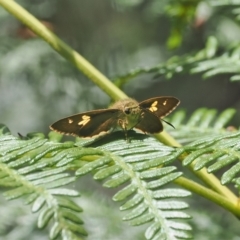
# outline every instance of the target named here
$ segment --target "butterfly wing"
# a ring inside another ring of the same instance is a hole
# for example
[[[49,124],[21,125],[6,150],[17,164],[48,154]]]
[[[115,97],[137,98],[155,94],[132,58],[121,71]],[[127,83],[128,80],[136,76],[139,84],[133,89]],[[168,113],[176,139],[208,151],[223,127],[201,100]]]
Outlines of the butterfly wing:
[[[134,128],[138,129],[145,133],[149,133],[152,134],[161,132],[163,130],[163,126],[161,122],[158,117],[147,109],[143,109],[142,112],[142,116],[141,120]]]
[[[71,135],[84,138],[97,136],[98,135],[104,135],[108,133],[117,127],[117,117],[119,113],[119,109],[100,109],[70,116],[62,119],[54,123],[50,126],[50,129],[67,135]]]
[[[163,126],[160,120],[160,118],[166,116],[170,113],[178,106],[180,102],[177,98],[169,96],[165,96],[167,97],[157,97],[148,99],[140,103],[139,104],[139,105],[143,112],[141,120],[135,127],[135,128],[140,130],[144,132],[144,133],[148,133],[152,134],[157,133],[163,131]]]
[[[139,104],[142,109],[147,109],[151,112],[155,114],[158,118],[161,118],[168,115],[170,113],[178,106],[180,102],[177,98],[169,96],[164,96],[166,97],[157,97],[148,99],[144,101]]]

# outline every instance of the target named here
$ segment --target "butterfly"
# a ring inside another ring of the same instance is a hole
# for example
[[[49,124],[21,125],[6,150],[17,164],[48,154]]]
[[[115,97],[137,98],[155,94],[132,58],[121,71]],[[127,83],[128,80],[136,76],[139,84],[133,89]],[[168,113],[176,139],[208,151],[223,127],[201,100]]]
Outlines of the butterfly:
[[[161,120],[167,123],[173,127],[171,124],[162,119],[174,110],[178,106],[180,102],[177,98],[170,96],[164,96],[162,97],[156,97],[148,99],[139,103],[135,100],[131,98],[120,100],[115,103],[107,109],[94,110],[76,114],[59,120],[54,123],[50,126],[50,129],[63,134],[86,138],[101,136],[117,130],[123,130],[125,133],[126,138],[127,136],[127,131],[134,128],[148,134],[154,134],[163,131],[163,126]]]

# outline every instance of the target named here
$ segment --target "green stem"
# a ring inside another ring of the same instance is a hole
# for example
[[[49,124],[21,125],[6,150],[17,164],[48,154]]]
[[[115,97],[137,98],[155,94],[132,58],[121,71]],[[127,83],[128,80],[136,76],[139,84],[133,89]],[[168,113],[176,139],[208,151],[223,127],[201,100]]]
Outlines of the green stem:
[[[235,199],[230,200],[226,197],[219,194],[193,181],[183,177],[180,177],[173,182],[185,188],[186,189],[190,190],[190,191],[202,196],[205,198],[210,200],[220,206],[226,209],[232,213],[237,217],[240,218],[240,206],[238,200],[239,200],[236,196]]]
[[[181,147],[181,144],[180,144],[170,135],[165,131],[161,132],[160,134],[156,134],[154,135],[156,139],[157,139],[163,143],[169,146],[177,147]]]
[[[215,175],[208,173],[206,169],[204,168],[198,171],[193,170],[194,166],[194,163],[190,165],[191,169],[194,173],[197,176],[216,192],[220,194],[224,197],[225,197],[234,202],[236,201],[237,197],[230,189],[225,186],[222,185],[217,177],[215,177]]]

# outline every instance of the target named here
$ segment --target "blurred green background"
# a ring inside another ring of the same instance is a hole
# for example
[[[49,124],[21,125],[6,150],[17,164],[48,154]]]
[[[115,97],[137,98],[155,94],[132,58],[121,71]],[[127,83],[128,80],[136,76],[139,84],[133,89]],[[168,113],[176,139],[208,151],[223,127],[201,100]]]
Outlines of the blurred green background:
[[[18,0],[19,3],[51,29],[62,39],[76,50],[113,81],[127,74],[135,69],[148,69],[164,63],[175,55],[181,56],[197,52],[204,48],[209,36],[214,36],[218,42],[217,54],[221,55],[233,46],[240,45],[240,30],[238,13],[240,13],[240,1],[235,4],[231,4],[227,1],[127,0]],[[48,133],[50,124],[60,118],[79,112],[99,108],[106,108],[110,101],[109,97],[64,59],[49,47],[47,43],[37,37],[16,19],[0,7],[0,122],[6,124],[15,136],[18,132],[23,134],[36,131]],[[159,74],[156,70],[139,74],[122,86],[123,90],[130,96],[140,101],[151,97],[165,95],[173,95],[181,100],[180,108],[186,109],[189,114],[199,107],[215,108],[222,110],[231,107],[239,109],[240,105],[240,85],[238,81],[230,82],[231,73],[220,74],[203,81],[202,73],[190,74],[190,67],[177,74]],[[232,216],[216,206],[209,206],[209,201],[198,199],[190,205],[197,209],[201,205],[198,212],[189,213],[194,216],[193,223],[196,230],[196,239],[218,239],[240,240],[239,221]],[[120,239],[140,239],[141,233],[131,228],[132,232]],[[200,213],[202,208],[213,210],[211,218],[206,214]],[[109,235],[103,235],[101,239],[119,239]],[[86,191],[96,184],[88,178],[89,184]],[[104,202],[108,206],[116,211],[117,207]],[[104,211],[109,212],[109,208],[101,210],[100,216],[104,215]],[[90,224],[98,224],[102,221],[99,216],[99,220]],[[36,234],[34,239],[45,239],[40,236]],[[97,198],[94,204],[100,205]],[[239,125],[239,121],[235,118],[235,122]],[[94,217],[96,209],[92,209]],[[111,230],[113,224],[109,222]],[[19,239],[25,239],[26,235]]]

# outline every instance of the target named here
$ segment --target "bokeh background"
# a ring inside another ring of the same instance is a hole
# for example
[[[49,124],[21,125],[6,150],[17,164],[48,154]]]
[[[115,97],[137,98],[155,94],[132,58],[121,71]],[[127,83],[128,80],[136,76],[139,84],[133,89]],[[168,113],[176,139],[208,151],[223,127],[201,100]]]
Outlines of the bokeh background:
[[[140,101],[151,97],[165,95],[173,95],[181,100],[180,108],[184,109],[190,114],[199,107],[215,108],[222,111],[230,106],[239,110],[240,104],[240,85],[238,81],[230,82],[231,73],[219,74],[207,79],[203,80],[203,73],[193,73],[190,66],[178,73],[177,66],[174,71],[161,74],[157,71],[147,71],[165,62],[174,56],[181,56],[194,54],[204,48],[209,37],[213,36],[218,42],[217,55],[221,55],[240,42],[240,30],[238,14],[240,10],[240,1],[235,1],[235,4],[225,3],[227,1],[190,1],[162,0],[32,0],[18,0],[19,3],[40,20],[63,40],[76,50],[113,81],[119,80],[123,77],[142,69],[142,74],[133,74],[125,84],[121,84],[123,91],[130,96]],[[43,41],[36,36],[16,19],[0,7],[0,122],[6,124],[14,135],[32,132],[49,132],[48,126],[60,118],[83,111],[107,107],[110,102],[110,98],[73,66],[60,56]],[[210,236],[214,239],[240,240],[239,221],[232,216],[225,216],[226,212],[215,206],[210,206],[208,201],[200,199],[198,205],[195,200],[192,204],[197,208],[201,205],[199,212],[194,212],[193,222],[196,229],[196,239],[205,239]],[[118,231],[122,238],[115,238],[109,235],[98,239],[141,239],[142,231],[132,230],[125,235],[121,230],[121,224]],[[91,224],[100,224],[102,214],[112,208],[116,211],[117,207],[107,200],[100,203],[96,198],[92,205],[103,205],[107,207],[99,215],[99,219],[92,213],[95,218]],[[201,212],[201,208],[209,208],[212,212],[210,220]],[[91,192],[88,187],[97,184],[88,179],[90,183],[85,190]],[[40,235],[36,234],[34,239],[45,239]],[[238,114],[233,123],[239,125]],[[105,193],[94,197],[108,196],[109,192]],[[11,239],[25,239],[16,237]],[[110,230],[112,226],[108,221],[109,226]]]

